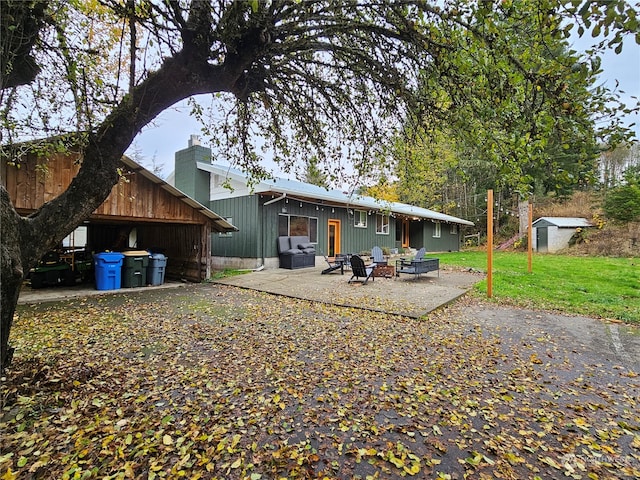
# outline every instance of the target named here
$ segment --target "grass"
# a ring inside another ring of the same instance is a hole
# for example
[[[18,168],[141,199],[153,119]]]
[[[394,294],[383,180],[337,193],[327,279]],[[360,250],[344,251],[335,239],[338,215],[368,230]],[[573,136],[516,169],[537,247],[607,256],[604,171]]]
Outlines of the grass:
[[[622,320],[631,323],[640,323],[640,258],[580,257],[561,255],[533,255],[532,272],[528,272],[527,253],[494,252],[492,299],[529,308],[559,310],[568,313]],[[438,254],[441,264],[446,265],[473,268],[487,272],[487,253],[478,250]],[[488,282],[485,280],[476,285],[476,292],[486,295]]]
[[[214,272],[211,276],[209,280],[217,280],[223,278],[235,276],[245,274],[250,272],[250,270],[242,270],[226,268],[223,270]]]

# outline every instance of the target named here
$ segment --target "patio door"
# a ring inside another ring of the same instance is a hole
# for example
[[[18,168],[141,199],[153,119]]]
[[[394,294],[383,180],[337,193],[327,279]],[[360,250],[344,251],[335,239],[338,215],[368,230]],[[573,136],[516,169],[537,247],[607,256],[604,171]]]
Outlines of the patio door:
[[[340,220],[334,219],[328,219],[328,257],[335,257],[336,254],[340,253]]]
[[[405,218],[406,219],[402,219],[402,227],[401,246],[404,248],[409,248],[409,220]]]

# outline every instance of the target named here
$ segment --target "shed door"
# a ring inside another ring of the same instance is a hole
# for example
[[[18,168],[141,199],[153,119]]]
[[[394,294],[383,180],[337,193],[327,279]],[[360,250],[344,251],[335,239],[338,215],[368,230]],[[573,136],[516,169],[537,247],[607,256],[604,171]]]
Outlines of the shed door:
[[[548,227],[537,227],[536,230],[536,236],[537,252],[548,252]]]

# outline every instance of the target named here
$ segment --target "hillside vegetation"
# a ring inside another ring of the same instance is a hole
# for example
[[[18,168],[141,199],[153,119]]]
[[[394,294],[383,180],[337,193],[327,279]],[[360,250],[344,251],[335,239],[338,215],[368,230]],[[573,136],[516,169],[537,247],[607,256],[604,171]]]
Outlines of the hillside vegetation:
[[[534,201],[534,220],[541,217],[580,217],[587,218],[595,227],[583,231],[579,242],[561,253],[572,255],[585,255],[623,257],[633,257],[640,256],[640,223],[632,222],[625,224],[619,224],[606,219],[602,211],[602,195],[598,192],[576,192],[569,200],[542,199]]]

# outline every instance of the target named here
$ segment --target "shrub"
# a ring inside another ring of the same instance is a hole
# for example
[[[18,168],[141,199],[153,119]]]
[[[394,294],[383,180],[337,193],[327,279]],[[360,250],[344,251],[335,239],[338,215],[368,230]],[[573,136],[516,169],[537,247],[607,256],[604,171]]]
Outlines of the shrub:
[[[587,230],[584,229],[579,227],[580,228],[577,228],[575,232],[570,239],[568,244],[571,246],[582,244],[587,242]]]
[[[633,185],[624,185],[611,190],[605,199],[603,207],[604,211],[608,217],[614,220],[626,223],[640,219],[640,187]]]

